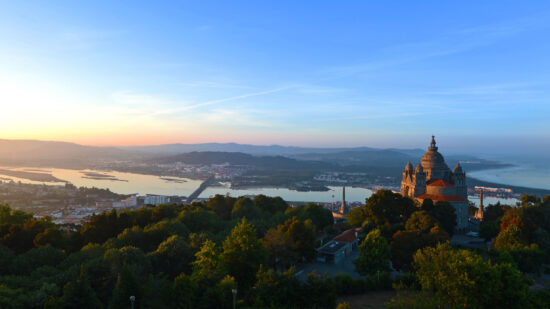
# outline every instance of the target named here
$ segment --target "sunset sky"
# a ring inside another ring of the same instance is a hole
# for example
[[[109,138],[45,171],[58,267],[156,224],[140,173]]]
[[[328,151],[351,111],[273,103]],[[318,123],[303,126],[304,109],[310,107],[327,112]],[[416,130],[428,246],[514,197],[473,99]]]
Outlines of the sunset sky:
[[[423,1],[211,1],[140,2],[136,1],[0,1],[0,138],[60,140],[92,145],[117,145],[219,142],[320,146],[426,147],[432,133],[452,151],[487,148],[492,151],[520,148],[550,151],[550,2],[546,1]]]

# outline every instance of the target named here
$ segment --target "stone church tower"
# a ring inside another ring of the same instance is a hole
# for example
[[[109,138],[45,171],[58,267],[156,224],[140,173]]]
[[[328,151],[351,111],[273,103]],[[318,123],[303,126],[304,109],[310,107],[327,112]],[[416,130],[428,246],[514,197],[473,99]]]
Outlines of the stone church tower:
[[[428,150],[414,170],[410,162],[407,164],[403,172],[403,179],[401,185],[401,194],[422,203],[424,199],[431,199],[435,203],[439,201],[448,202],[455,207],[457,218],[457,229],[462,230],[468,228],[468,207],[467,192],[466,175],[459,163],[455,166],[452,172],[445,162],[443,157],[438,151],[434,136],[433,136]]]

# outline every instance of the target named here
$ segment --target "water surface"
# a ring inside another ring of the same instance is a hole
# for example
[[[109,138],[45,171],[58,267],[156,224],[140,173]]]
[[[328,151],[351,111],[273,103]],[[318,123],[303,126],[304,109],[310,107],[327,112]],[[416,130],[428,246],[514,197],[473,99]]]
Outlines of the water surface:
[[[546,189],[550,190],[550,164],[532,163],[530,164],[526,164],[500,169],[493,169],[469,172],[468,176],[489,182],[501,184],[505,187],[507,185],[528,187],[535,188]]]
[[[162,176],[146,175],[112,171],[82,170],[78,170],[51,168],[4,168],[19,171],[30,171],[50,174],[57,178],[71,183],[78,187],[94,187],[106,189],[107,188],[116,193],[123,194],[138,194],[143,195],[147,194],[170,195],[177,195],[188,196],[199,187],[202,181],[169,176],[170,180],[161,179]],[[0,175],[3,181],[10,179],[16,182],[35,184],[60,185],[64,185],[64,182],[50,182],[46,183],[17,177]],[[94,179],[88,176],[93,173],[102,174],[106,174],[113,177],[101,177]],[[172,181],[175,179],[179,181]]]
[[[303,192],[292,190],[285,188],[265,188],[232,189],[228,187],[209,187],[198,197],[203,198],[208,198],[218,194],[224,195],[228,194],[235,197],[246,195],[253,195],[262,194],[273,197],[278,195],[286,201],[305,202],[334,202],[342,200],[342,187],[329,186],[330,191],[318,192],[320,191]],[[373,193],[370,189],[355,187],[346,187],[346,201],[351,202],[359,202],[364,203],[366,198],[370,197]]]

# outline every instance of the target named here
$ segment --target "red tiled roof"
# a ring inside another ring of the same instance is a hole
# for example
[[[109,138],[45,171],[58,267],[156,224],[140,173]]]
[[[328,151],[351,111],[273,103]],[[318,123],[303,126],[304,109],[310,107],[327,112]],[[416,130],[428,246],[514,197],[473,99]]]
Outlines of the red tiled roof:
[[[446,187],[453,187],[454,185],[441,179],[436,179],[428,182],[427,185],[431,186]]]
[[[434,201],[438,201],[457,202],[462,202],[466,201],[466,199],[462,197],[457,195],[449,196],[443,195],[427,194],[423,194],[419,196],[416,198],[421,199],[431,199]]]
[[[348,242],[348,243],[352,242],[356,240],[356,233],[355,229],[348,229],[335,237],[333,240],[335,241],[344,242]]]

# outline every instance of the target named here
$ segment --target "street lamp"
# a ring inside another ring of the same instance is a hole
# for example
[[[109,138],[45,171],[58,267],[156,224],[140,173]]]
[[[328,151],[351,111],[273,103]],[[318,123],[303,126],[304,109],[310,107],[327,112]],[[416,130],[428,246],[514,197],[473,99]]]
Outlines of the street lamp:
[[[233,299],[233,309],[236,309],[236,301],[237,289],[232,289]]]
[[[129,297],[129,299],[131,303],[131,309],[134,309],[134,304],[136,297],[132,295],[132,296]]]

